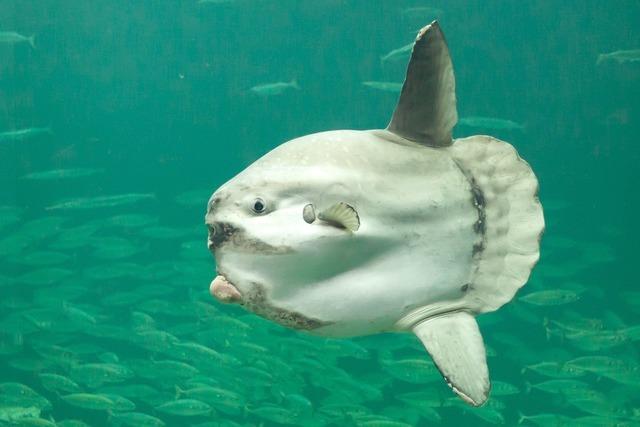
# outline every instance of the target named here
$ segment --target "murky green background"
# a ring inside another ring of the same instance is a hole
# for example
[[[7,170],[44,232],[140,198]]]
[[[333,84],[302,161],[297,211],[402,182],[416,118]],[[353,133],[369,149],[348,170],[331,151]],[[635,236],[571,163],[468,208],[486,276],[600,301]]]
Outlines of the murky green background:
[[[196,1],[105,1],[3,0],[0,4],[0,31],[35,37],[35,44],[0,41],[0,425],[133,426],[302,425],[363,426],[522,424],[548,426],[634,426],[640,424],[640,365],[638,356],[640,293],[637,282],[640,135],[640,62],[597,61],[598,54],[640,47],[640,4],[636,1],[339,1],[235,0],[201,4]],[[486,407],[472,410],[454,398],[418,341],[411,335],[387,335],[347,340],[327,340],[293,332],[212,300],[207,288],[216,270],[205,243],[204,210],[210,193],[265,152],[292,137],[323,130],[381,128],[387,124],[398,94],[362,86],[363,81],[402,82],[407,59],[381,62],[380,57],[412,41],[416,31],[437,16],[449,42],[456,72],[459,115],[501,118],[522,125],[504,129],[458,126],[456,136],[487,133],[513,143],[538,174],[547,224],[540,260],[528,284],[507,307],[479,318],[488,349],[494,392]],[[250,91],[253,86],[295,80],[300,88],[265,97]],[[83,176],[36,179],[31,173],[68,168]],[[571,298],[540,301],[524,295],[558,288]],[[81,206],[91,202],[102,206],[81,209],[60,205],[70,200]]]

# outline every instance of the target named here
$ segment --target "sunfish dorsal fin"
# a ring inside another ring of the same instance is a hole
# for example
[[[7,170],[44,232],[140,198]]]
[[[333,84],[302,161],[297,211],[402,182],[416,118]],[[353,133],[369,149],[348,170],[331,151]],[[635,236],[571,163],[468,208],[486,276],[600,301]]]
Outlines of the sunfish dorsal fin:
[[[438,147],[448,146],[452,144],[452,129],[457,121],[455,90],[455,81],[452,64],[447,45],[437,20],[420,30],[416,39],[399,100],[387,130],[404,138],[427,146]]]
[[[345,202],[339,202],[318,213],[318,218],[321,220],[329,223],[349,230],[353,232],[357,231],[360,225],[359,217],[355,209]]]
[[[462,311],[449,313],[426,320],[413,327],[413,331],[419,338],[433,359],[448,385],[466,402],[474,406],[481,406],[487,399],[489,394],[490,386],[484,343],[475,318],[467,312]]]

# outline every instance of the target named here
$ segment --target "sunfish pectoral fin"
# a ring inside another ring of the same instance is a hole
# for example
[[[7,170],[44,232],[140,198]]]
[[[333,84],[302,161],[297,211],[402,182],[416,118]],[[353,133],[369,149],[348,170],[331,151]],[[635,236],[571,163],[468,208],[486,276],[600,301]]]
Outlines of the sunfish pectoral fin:
[[[433,147],[444,147],[452,144],[452,129],[457,121],[455,82],[453,67],[446,42],[436,20],[419,31],[414,46],[399,100],[387,129],[391,132],[404,138],[421,144]]]
[[[318,213],[317,218],[328,223],[348,230],[354,232],[358,230],[360,226],[360,220],[357,211],[350,205],[344,202],[338,202]]]
[[[487,400],[490,389],[490,384],[484,344],[475,318],[469,313],[461,311],[449,313],[426,320],[413,327],[413,331],[421,341],[433,359],[448,385],[466,402],[474,406],[480,406]]]

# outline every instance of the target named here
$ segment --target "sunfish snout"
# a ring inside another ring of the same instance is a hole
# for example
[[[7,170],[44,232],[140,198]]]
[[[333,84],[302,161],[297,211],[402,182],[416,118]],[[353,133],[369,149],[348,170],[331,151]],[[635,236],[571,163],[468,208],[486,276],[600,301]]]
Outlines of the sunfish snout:
[[[219,301],[223,303],[240,303],[242,300],[242,296],[238,289],[234,285],[227,281],[225,277],[219,275],[210,283],[210,294]]]

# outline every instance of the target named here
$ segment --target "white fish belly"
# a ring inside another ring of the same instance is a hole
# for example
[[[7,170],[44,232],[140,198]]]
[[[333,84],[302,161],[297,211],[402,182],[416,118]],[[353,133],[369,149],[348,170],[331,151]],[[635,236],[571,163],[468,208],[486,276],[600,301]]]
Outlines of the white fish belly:
[[[359,244],[346,240],[336,247],[311,249],[307,255],[317,263],[335,256],[353,258],[353,266],[323,280],[285,285],[276,281],[288,282],[288,277],[274,277],[272,303],[296,311],[307,317],[321,319],[329,324],[311,332],[319,334],[347,336],[375,333],[394,329],[396,322],[407,313],[419,307],[459,299],[465,295],[462,289],[469,279],[474,245],[479,239],[472,227],[478,218],[473,202],[470,185],[446,152],[431,149],[407,147],[386,142],[381,145],[382,150],[367,157],[366,163],[352,158],[344,172],[344,183],[351,191],[349,202],[354,204],[361,220],[361,227],[351,238]],[[392,168],[388,167],[390,158],[394,159]],[[359,170],[359,174],[354,176],[353,169]],[[332,264],[323,267],[331,271]]]

